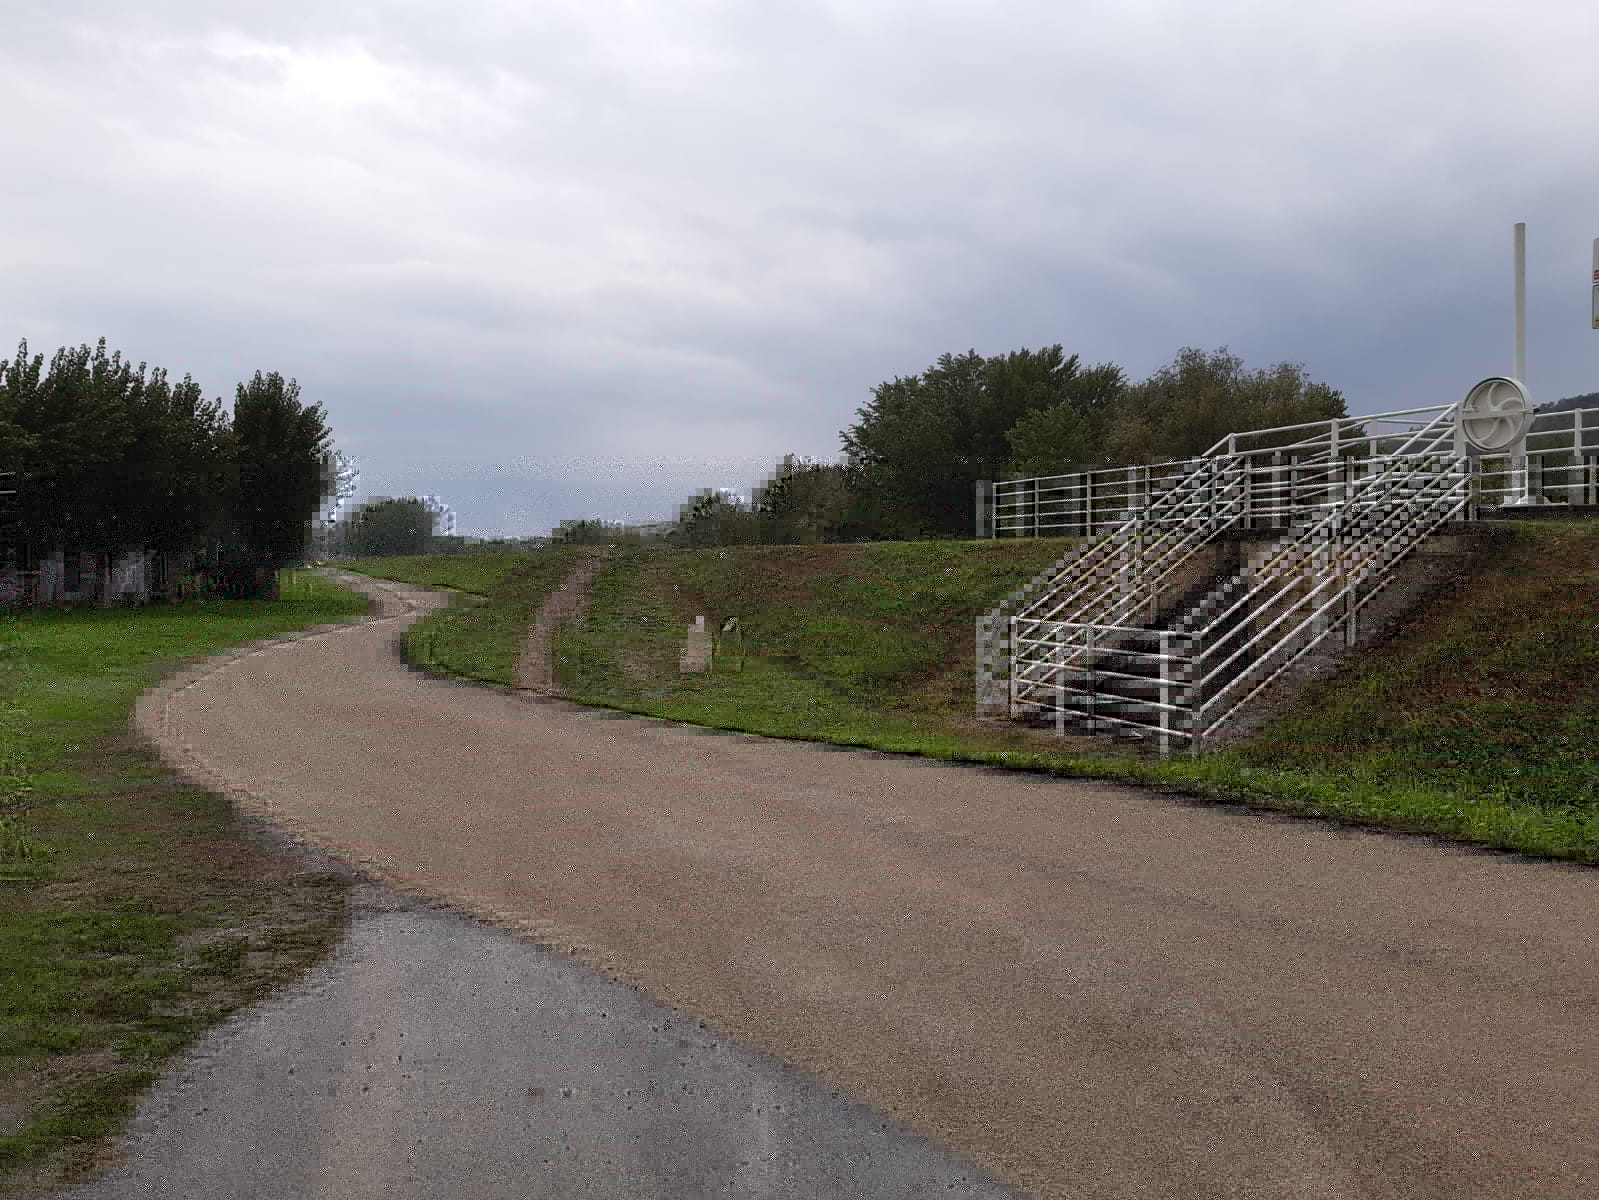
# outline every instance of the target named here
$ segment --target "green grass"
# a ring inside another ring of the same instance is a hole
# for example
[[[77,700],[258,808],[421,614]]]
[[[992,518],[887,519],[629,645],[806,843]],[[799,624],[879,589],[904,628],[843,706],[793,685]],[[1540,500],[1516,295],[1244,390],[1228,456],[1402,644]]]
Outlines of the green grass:
[[[129,710],[137,695],[181,663],[253,639],[355,616],[367,610],[365,599],[308,574],[285,573],[279,600],[22,614],[0,627],[0,995],[0,1195],[36,1189],[72,1179],[90,1168],[105,1137],[121,1127],[139,1090],[158,1074],[165,1059],[236,1008],[254,1000],[325,953],[343,925],[344,883],[335,877],[301,871],[292,859],[242,835],[226,800],[180,784],[125,732]]]
[[[974,618],[1069,550],[1066,540],[1019,542],[877,543],[857,546],[731,547],[721,550],[649,550],[625,552],[594,583],[589,618],[557,639],[557,677],[575,699],[637,712],[769,735],[868,744],[926,733],[971,710]],[[716,670],[703,676],[678,672],[678,657],[687,624],[703,613],[712,629],[737,616],[738,631],[721,637]]]
[[[725,729],[1154,786],[1185,794],[1584,862],[1599,862],[1599,524],[1595,523],[1519,522],[1505,530],[1503,551],[1465,588],[1439,598],[1409,623],[1408,633],[1315,687],[1288,713],[1248,741],[1225,751],[1168,760],[1087,740],[973,721],[973,618],[1066,551],[1067,543],[1024,541],[622,551],[594,583],[589,617],[557,637],[557,678],[572,697],[587,703]],[[680,674],[677,662],[687,624],[700,613],[713,629],[736,615],[741,634],[720,638],[716,667],[709,675]],[[526,626],[508,620],[485,638],[518,645]]]
[[[528,629],[541,604],[589,550],[581,547],[558,547],[526,554],[349,560],[338,565],[360,573],[424,586],[447,587],[468,593],[470,599],[428,615],[406,632],[407,656],[415,665],[481,683],[514,686],[517,665]]]
[[[483,553],[474,555],[418,556],[337,560],[333,565],[373,577],[411,583],[421,586],[454,590],[484,597],[509,573],[525,564],[529,555],[518,553]]]

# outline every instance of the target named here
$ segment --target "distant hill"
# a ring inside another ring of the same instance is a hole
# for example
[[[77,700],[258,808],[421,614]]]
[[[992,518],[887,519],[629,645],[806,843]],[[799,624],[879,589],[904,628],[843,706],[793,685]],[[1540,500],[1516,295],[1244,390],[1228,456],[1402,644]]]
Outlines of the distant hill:
[[[1561,412],[1581,408],[1599,408],[1599,391],[1569,397],[1535,406],[1534,412]]]

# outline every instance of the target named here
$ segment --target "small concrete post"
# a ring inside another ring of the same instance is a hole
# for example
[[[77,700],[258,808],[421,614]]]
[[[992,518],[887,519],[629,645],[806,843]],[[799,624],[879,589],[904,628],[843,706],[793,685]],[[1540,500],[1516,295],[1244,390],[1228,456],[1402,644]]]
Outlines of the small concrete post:
[[[699,615],[688,629],[686,642],[680,657],[680,672],[685,673],[704,673],[711,669],[713,653],[713,647],[710,633],[706,629],[705,616]]]

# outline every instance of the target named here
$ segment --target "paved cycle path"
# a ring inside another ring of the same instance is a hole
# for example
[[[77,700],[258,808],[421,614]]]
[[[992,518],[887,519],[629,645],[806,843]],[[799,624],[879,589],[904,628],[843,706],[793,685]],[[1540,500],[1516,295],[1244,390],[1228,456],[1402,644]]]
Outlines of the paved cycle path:
[[[170,757],[258,813],[400,885],[523,933],[706,1022],[709,1029],[793,1064],[1040,1197],[1592,1197],[1599,1166],[1599,873],[1174,800],[1123,786],[1056,780],[704,732],[428,679],[397,660],[394,641],[430,595],[367,581],[386,608],[381,620],[287,642],[193,672],[142,701],[140,718]],[[380,1128],[364,1138],[377,1154],[393,1144]],[[373,1016],[404,997],[374,994]]]

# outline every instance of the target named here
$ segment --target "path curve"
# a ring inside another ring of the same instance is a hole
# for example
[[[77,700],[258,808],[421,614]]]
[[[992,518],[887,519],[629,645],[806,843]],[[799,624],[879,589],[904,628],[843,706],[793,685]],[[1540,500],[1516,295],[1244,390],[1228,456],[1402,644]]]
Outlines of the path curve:
[[[208,663],[141,699],[137,719],[171,762],[258,813],[408,889],[438,897],[572,954],[864,1099],[1042,1197],[1592,1197],[1599,1149],[1599,873],[1158,797],[1118,785],[1053,780],[707,732],[427,678],[397,661],[395,639],[436,597],[379,581],[361,582],[383,607],[380,617]]]

